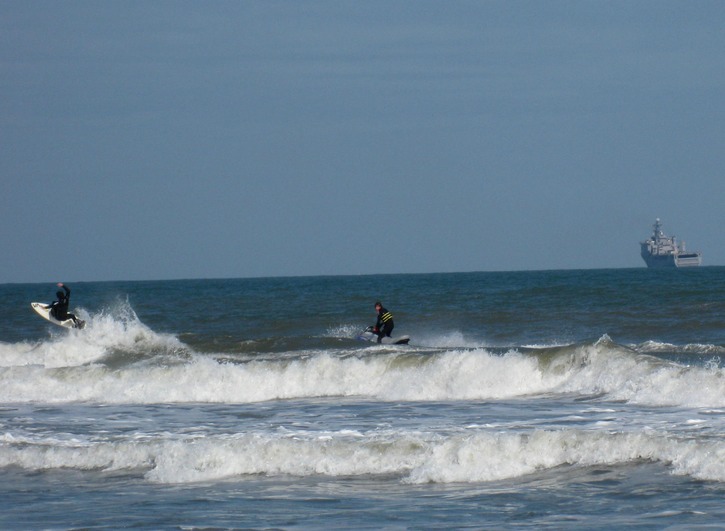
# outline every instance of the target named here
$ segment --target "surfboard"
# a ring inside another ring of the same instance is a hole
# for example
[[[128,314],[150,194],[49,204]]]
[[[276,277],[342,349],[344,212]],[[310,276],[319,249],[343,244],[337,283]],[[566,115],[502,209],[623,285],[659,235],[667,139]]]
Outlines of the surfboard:
[[[386,344],[407,345],[410,340],[409,336],[403,336],[399,337],[385,337],[381,339],[381,344]]]
[[[72,319],[68,319],[61,321],[54,318],[50,313],[50,305],[43,303],[36,302],[32,302],[31,306],[35,311],[39,315],[48,321],[56,325],[66,328],[84,328],[85,322],[79,319],[80,326],[76,326],[76,325]]]
[[[383,337],[381,343],[382,344],[394,344],[399,345],[408,344],[410,340],[410,336],[401,336],[399,337]],[[360,333],[357,337],[358,340],[361,340],[373,342],[377,342],[377,335],[367,329]]]

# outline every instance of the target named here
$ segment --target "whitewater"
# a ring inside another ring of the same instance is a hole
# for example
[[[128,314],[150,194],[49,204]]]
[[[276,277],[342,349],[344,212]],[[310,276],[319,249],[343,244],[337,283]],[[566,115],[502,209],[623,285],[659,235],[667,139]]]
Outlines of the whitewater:
[[[619,270],[91,283],[73,283],[72,307],[88,324],[82,331],[56,328],[33,314],[29,302],[53,297],[52,284],[1,285],[0,292],[10,303],[10,319],[0,328],[0,494],[0,528],[9,529],[100,527],[185,528],[205,527],[360,528],[512,527],[589,528],[620,526],[689,528],[725,522],[725,486],[725,267],[688,271]],[[395,335],[411,335],[410,345],[377,345],[356,340],[357,333],[375,320],[373,303],[380,298],[396,317]]]

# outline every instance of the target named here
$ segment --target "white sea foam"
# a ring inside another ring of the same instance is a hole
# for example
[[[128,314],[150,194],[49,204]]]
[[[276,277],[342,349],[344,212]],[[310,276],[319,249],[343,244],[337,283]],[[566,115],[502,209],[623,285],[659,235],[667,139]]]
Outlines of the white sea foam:
[[[357,349],[348,353],[311,351],[307,354],[238,363],[218,361],[214,357],[191,353],[174,337],[153,333],[137,321],[128,326],[120,326],[112,320],[88,337],[74,336],[35,345],[21,344],[10,347],[18,355],[25,350],[26,364],[0,367],[0,403],[85,401],[104,403],[250,402],[334,396],[357,396],[387,401],[491,400],[555,393],[604,395],[611,399],[652,406],[725,407],[725,370],[716,366],[684,366],[631,352],[604,339],[594,344],[566,347],[539,354],[523,354],[513,350],[502,355],[494,354],[485,349],[453,350],[432,354],[412,349],[368,349],[362,356]],[[120,366],[87,362],[100,360],[110,348],[144,352],[155,349],[162,354],[182,350],[186,355],[172,359],[156,354]]]
[[[357,337],[365,328],[365,326],[356,325],[352,324],[341,324],[328,328],[325,334],[326,337],[339,338],[348,338],[353,339]]]
[[[615,345],[605,337],[595,344],[579,347],[569,356],[561,356],[556,360],[569,375],[556,390],[587,394],[605,394],[611,399],[656,406],[721,407],[725,405],[725,370],[712,365],[703,366],[685,366],[644,355],[636,355],[631,351]]]
[[[197,354],[185,363],[151,365],[135,364],[116,371],[99,364],[69,368],[48,369],[38,365],[0,369],[0,402],[43,402],[88,401],[108,403],[208,402],[250,402],[280,399],[338,396],[361,396],[393,401],[504,398],[547,391],[553,386],[538,369],[536,359],[512,352],[504,356],[492,356],[483,351],[463,351],[425,357],[413,355],[383,354],[363,357],[349,356],[342,358],[328,353],[288,360],[270,361],[257,361],[241,364],[219,362]]]
[[[678,353],[706,355],[710,354],[714,356],[725,354],[725,347],[719,345],[694,343],[683,345],[678,345],[671,343],[650,340],[638,345],[632,345],[632,348],[643,353],[669,353],[674,352]]]
[[[252,474],[310,476],[396,475],[406,483],[425,483],[484,482],[520,477],[561,466],[587,466],[616,465],[641,461],[658,462],[670,468],[672,473],[704,480],[725,481],[725,443],[719,440],[681,440],[662,433],[646,430],[635,433],[577,430],[539,430],[529,433],[477,431],[446,435],[418,432],[397,431],[360,433],[348,430],[339,432],[303,433],[244,433],[202,437],[161,435],[144,439],[107,442],[72,440],[9,440],[0,438],[0,466],[19,466],[29,470],[62,468],[110,470],[145,469],[148,480],[161,483],[184,483],[216,480]]]
[[[451,438],[436,446],[426,463],[410,472],[409,481],[416,483],[425,482],[459,482],[486,481],[517,477],[541,470],[567,465],[591,466],[596,465],[612,465],[642,460],[657,461],[671,466],[674,473],[692,476],[701,479],[725,481],[725,445],[721,442],[710,442],[680,441],[654,433],[615,433],[568,430],[558,431],[548,431],[540,430],[530,434],[482,433],[471,436]]]
[[[0,343],[0,367],[27,366],[38,366],[53,368],[79,366],[100,360],[113,350],[150,354],[183,349],[183,344],[171,335],[156,333],[140,321],[127,303],[119,303],[116,307],[91,315],[84,312],[83,317],[86,321],[86,327],[81,330],[52,329],[50,339],[44,341],[15,343],[15,344]]]

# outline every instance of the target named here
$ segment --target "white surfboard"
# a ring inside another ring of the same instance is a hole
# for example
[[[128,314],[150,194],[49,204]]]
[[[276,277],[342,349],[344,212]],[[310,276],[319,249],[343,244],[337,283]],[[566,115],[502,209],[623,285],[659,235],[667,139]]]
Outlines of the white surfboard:
[[[59,326],[66,328],[83,328],[86,322],[79,320],[80,325],[78,327],[71,318],[61,321],[54,318],[50,313],[50,305],[44,304],[45,303],[32,302],[31,307],[42,317],[52,323]]]
[[[384,344],[388,344],[407,345],[410,340],[410,336],[401,336],[397,337],[383,337],[381,343]],[[377,342],[377,335],[368,329],[366,329],[357,336],[357,339],[367,341],[373,342]]]

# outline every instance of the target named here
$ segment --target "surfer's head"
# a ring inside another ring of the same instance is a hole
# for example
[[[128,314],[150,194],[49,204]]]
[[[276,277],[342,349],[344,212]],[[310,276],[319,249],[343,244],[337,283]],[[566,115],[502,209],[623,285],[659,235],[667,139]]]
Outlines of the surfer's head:
[[[377,301],[379,302],[375,302],[375,309],[378,310],[382,308],[382,306],[381,302]]]
[[[64,297],[64,293],[62,291],[58,291],[57,290],[56,295],[59,299]]]

